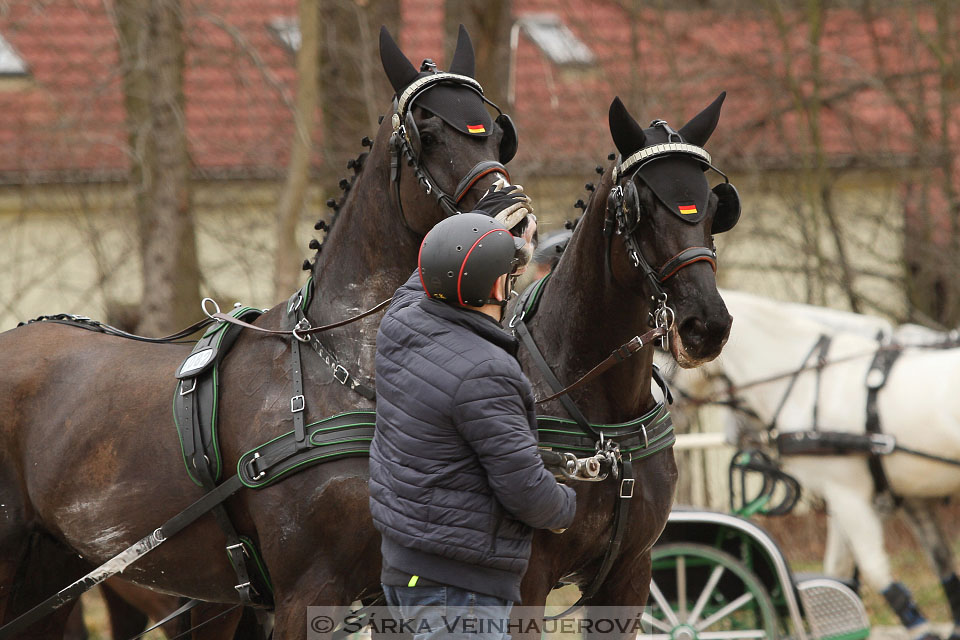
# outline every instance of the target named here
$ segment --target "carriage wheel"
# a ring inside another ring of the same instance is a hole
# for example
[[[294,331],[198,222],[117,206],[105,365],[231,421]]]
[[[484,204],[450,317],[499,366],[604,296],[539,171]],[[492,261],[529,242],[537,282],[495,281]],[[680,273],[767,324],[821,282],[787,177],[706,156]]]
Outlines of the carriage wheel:
[[[755,574],[734,556],[710,546],[693,543],[672,543],[655,546],[652,552],[653,570],[650,588],[649,610],[643,616],[647,637],[654,640],[688,640],[776,638],[776,613],[770,595]]]

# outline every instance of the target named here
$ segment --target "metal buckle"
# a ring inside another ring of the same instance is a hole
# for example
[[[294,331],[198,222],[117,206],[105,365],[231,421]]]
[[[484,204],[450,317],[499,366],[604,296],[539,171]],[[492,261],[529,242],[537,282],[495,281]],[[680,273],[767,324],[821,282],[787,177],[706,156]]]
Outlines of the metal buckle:
[[[188,395],[193,392],[194,392],[197,386],[197,378],[195,377],[190,379],[193,383],[190,389],[184,389],[184,382],[181,382],[181,386],[180,395],[182,397]]]
[[[517,323],[523,320],[525,315],[525,309],[520,309],[519,312],[514,315],[509,322],[508,325],[511,329],[515,328]]]
[[[260,595],[256,588],[251,584],[252,583],[248,581],[235,586],[235,589],[242,594],[244,589],[249,589],[251,593],[258,596]]]
[[[252,475],[251,479],[254,481],[260,480],[262,478],[266,475],[266,470],[257,472],[256,464],[255,463],[257,459],[261,458],[260,452],[256,452],[251,460],[249,461],[248,466],[251,471],[255,472],[255,475]]]
[[[238,547],[243,554],[249,558],[249,553],[248,553],[245,545],[242,542],[231,545],[227,545],[226,548],[228,552],[234,552]]]
[[[333,376],[341,385],[346,385],[348,380],[350,376],[349,372],[342,365],[338,364],[333,368]],[[338,376],[342,371],[342,377]]]
[[[894,436],[887,434],[870,434],[871,452],[878,455],[887,455],[893,453],[896,447],[896,440]]]
[[[288,306],[287,313],[291,313],[295,309],[299,308],[300,304],[301,304],[303,299],[302,290],[297,293],[295,298],[291,300],[290,304]]]
[[[628,499],[633,498],[634,492],[635,478],[622,478],[621,483],[619,497],[621,498]]]
[[[290,401],[291,409],[291,413],[296,413],[304,411],[305,407],[305,399],[303,395],[293,396]]]

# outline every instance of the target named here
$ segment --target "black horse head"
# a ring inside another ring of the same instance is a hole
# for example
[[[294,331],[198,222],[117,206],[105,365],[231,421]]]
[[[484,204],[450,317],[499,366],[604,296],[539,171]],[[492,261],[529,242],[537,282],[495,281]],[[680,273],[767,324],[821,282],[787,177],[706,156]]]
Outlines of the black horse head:
[[[614,172],[608,212],[611,223],[624,240],[619,250],[611,248],[610,267],[616,280],[665,303],[669,310],[663,312],[663,320],[671,321],[671,351],[681,366],[696,366],[717,356],[726,340],[732,321],[718,292],[715,274],[717,266],[713,235],[731,229],[739,217],[739,197],[724,175],[713,167],[709,153],[702,148],[716,127],[725,94],[721,94],[713,103],[676,131],[662,120],[656,120],[645,130],[635,121],[618,98],[612,102],[609,113],[610,130],[621,157]],[[722,176],[725,181],[710,190],[705,173],[710,168]]]
[[[482,88],[474,77],[474,50],[466,29],[461,24],[455,52],[448,72],[440,71],[432,61],[426,59],[419,70],[408,60],[385,28],[380,29],[380,50],[383,67],[396,93],[392,118],[384,124],[390,131],[390,143],[394,154],[392,172],[405,223],[414,232],[423,235],[444,215],[469,210],[489,184],[499,175],[508,176],[504,165],[516,152],[516,132],[508,116],[502,113],[494,120],[486,105],[499,109],[483,97]],[[438,213],[438,202],[443,211]]]

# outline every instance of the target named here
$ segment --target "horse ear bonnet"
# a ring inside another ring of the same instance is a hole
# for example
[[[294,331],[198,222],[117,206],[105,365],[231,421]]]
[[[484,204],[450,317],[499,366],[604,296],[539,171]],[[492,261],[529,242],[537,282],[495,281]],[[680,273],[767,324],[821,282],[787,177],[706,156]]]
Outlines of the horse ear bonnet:
[[[642,166],[638,175],[662,204],[674,214],[687,222],[694,224],[703,220],[709,200],[710,189],[704,171],[710,167],[691,155],[677,154],[660,157]],[[643,148],[671,142],[684,142],[702,147],[707,141],[718,123],[721,108],[725,95],[725,91],[707,107],[677,131],[673,131],[658,120],[645,130],[632,118],[618,98],[610,105],[610,133],[623,159]],[[719,233],[731,229],[739,219],[740,205],[736,189],[728,183],[721,183],[713,191],[720,200],[710,233]],[[624,207],[629,206],[630,189],[635,187],[624,183]]]
[[[493,133],[493,120],[480,94],[464,85],[449,83],[438,83],[417,96],[415,103],[435,115],[460,132],[473,136],[486,137]],[[382,26],[380,36],[380,50],[383,67],[394,89],[398,95],[410,84],[417,79],[431,75],[433,71],[427,70],[418,72],[395,43],[386,28]],[[448,72],[474,78],[475,64],[473,46],[466,30],[461,24],[456,49]]]

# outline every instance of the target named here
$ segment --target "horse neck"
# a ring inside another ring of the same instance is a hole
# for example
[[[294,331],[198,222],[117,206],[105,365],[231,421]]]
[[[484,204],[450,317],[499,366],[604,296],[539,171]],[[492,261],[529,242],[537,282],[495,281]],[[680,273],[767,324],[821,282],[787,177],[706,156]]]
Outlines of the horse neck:
[[[639,296],[614,282],[607,271],[605,255],[607,244],[603,231],[607,197],[612,186],[608,170],[604,175],[576,228],[573,236],[544,291],[536,314],[529,324],[530,330],[558,378],[565,384],[570,384],[631,338],[647,331],[648,304],[645,296]],[[653,404],[650,389],[653,348],[647,348],[625,362],[615,366],[581,390],[574,391],[571,395],[589,420],[596,422],[617,422],[634,419]],[[562,411],[556,400],[547,408]],[[614,236],[613,243],[621,242]]]
[[[363,166],[343,200],[332,227],[312,269],[313,285],[308,316],[314,325],[341,320],[370,308],[393,294],[415,269],[420,238],[406,227],[393,197],[387,135],[382,128]],[[356,363],[371,376],[375,336],[381,315],[375,315],[324,334],[323,341],[334,350],[343,361]]]

